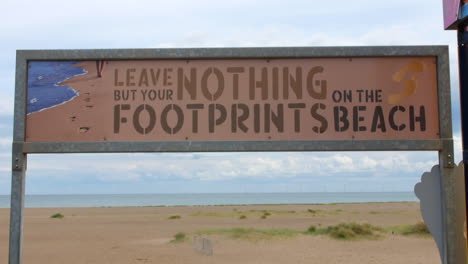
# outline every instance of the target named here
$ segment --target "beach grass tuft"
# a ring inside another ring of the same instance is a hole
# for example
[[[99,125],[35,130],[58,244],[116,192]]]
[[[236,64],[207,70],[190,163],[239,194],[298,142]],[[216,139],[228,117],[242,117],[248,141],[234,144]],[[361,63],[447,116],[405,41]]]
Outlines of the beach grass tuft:
[[[299,231],[287,229],[266,229],[244,228],[232,228],[230,229],[209,229],[196,232],[197,234],[212,235],[223,235],[229,238],[234,239],[239,239],[243,240],[252,241],[269,240],[277,238],[285,238],[294,236],[303,233]]]
[[[407,229],[403,231],[402,235],[410,235],[414,234],[419,235],[430,235],[430,232],[427,226],[424,222],[420,222],[413,225],[409,225]]]
[[[343,223],[333,226],[328,226],[324,232],[325,233],[336,239],[347,240],[368,239],[375,239],[381,236],[375,231],[383,231],[382,228],[365,223],[357,223],[354,222],[350,223]]]
[[[247,219],[247,216],[245,215],[240,215],[242,216],[239,216],[239,219],[243,220],[241,219]]]
[[[315,225],[311,225],[307,230],[307,233],[314,233],[318,230],[317,229]]]
[[[59,213],[56,213],[52,215],[51,214],[50,218],[59,219],[63,219],[65,216],[63,214]]]
[[[392,231],[390,232],[395,233],[403,235],[410,235],[425,236],[429,236],[431,235],[427,225],[423,222],[422,221],[415,224],[405,225],[388,228],[387,231]]]
[[[287,238],[299,235],[328,235],[336,239],[345,240],[376,239],[382,237],[379,232],[383,232],[382,228],[365,223],[356,223],[343,223],[325,228],[318,228],[314,225],[311,225],[306,231],[286,229],[279,228],[275,229],[236,228],[224,229],[208,229],[195,232],[195,234],[202,235],[222,235],[232,239],[238,239],[250,241],[270,240],[277,238]]]
[[[319,216],[334,215],[343,213],[344,211],[339,209],[327,211],[328,210],[317,210],[309,209],[304,211],[286,210],[257,210],[253,209],[249,210],[242,210],[235,208],[229,211],[198,211],[190,214],[189,217],[203,217],[226,218],[239,218],[243,216],[247,218],[259,218],[264,219],[274,215],[280,217],[292,217],[303,216],[307,217],[314,216]]]
[[[200,211],[190,214],[190,216],[197,217],[231,217],[237,215],[234,213],[229,212],[227,213],[221,212],[203,211]]]
[[[171,220],[181,219],[181,216],[179,215],[171,215],[173,216],[169,216],[168,219]]]
[[[181,232],[179,232],[174,235],[174,239],[169,242],[174,243],[180,243],[185,241],[187,237],[185,233]]]
[[[269,216],[271,216],[271,213],[267,211],[264,211],[263,215],[259,218],[264,219],[265,219]]]

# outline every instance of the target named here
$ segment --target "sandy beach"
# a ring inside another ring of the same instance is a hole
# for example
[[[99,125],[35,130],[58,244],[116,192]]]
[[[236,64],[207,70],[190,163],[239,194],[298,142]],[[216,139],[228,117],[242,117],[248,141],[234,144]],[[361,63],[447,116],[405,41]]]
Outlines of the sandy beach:
[[[29,208],[25,209],[24,263],[120,263],[124,264],[133,263],[347,263],[351,264],[376,263],[382,264],[409,263],[440,263],[437,247],[431,236],[405,235],[390,230],[398,226],[411,225],[421,221],[418,203],[410,202],[401,203],[378,203],[311,205],[281,205],[157,207],[73,208]],[[318,230],[334,225],[351,222],[367,223],[388,231],[376,231],[377,237],[352,240],[340,240],[325,234],[308,234],[304,232],[313,224]],[[8,233],[9,209],[0,209],[0,263],[7,263],[8,255]],[[291,235],[279,235],[265,236],[257,235],[233,237],[230,233],[234,228],[245,228],[241,230],[287,230]],[[193,236],[205,238],[212,243],[213,256],[194,249]],[[184,233],[185,239],[174,243],[176,233]],[[50,218],[55,214],[61,214],[64,218]]]

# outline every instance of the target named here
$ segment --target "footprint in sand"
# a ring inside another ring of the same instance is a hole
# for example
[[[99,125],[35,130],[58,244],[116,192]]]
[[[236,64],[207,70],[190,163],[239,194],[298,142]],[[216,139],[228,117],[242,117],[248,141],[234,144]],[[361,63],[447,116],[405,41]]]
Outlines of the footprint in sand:
[[[93,108],[93,105],[86,105],[86,108]]]
[[[85,102],[89,102],[92,100],[90,99],[92,98],[88,97],[84,99]]]
[[[72,122],[76,121],[77,116],[76,118],[76,116],[71,116],[70,119]]]
[[[80,127],[79,130],[80,133],[86,133],[92,128],[88,127]]]

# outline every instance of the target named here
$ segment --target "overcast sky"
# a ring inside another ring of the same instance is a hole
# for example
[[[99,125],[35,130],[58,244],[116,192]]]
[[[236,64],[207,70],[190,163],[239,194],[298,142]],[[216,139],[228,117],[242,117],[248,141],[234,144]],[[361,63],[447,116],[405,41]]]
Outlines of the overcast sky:
[[[443,30],[442,1],[404,0],[380,1],[370,0],[340,1],[278,1],[272,0],[200,1],[119,1],[115,0],[43,1],[3,0],[1,5],[0,28],[0,194],[10,194],[10,170],[15,64],[15,52],[19,49],[57,49],[223,47],[401,45],[450,45],[450,55],[452,102],[456,156],[457,161],[461,160],[456,41],[456,32]],[[428,171],[438,162],[436,152],[343,152],[339,153],[213,153],[171,154],[29,155],[27,179],[27,194],[97,193],[223,192],[341,191],[411,191],[424,171]]]

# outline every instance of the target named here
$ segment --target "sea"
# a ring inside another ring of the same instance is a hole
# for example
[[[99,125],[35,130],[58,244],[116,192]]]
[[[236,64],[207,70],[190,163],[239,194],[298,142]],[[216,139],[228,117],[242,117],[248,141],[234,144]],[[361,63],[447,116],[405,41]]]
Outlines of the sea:
[[[108,207],[175,206],[197,206],[234,205],[301,204],[316,204],[349,203],[386,202],[410,202],[419,201],[413,192],[305,192],[291,193],[191,193],[169,194],[112,194],[48,195],[26,195],[25,203],[25,207],[35,208],[50,207]],[[10,195],[0,195],[0,208],[10,208]]]
[[[28,63],[28,83],[27,114],[41,111],[68,102],[80,94],[71,87],[59,84],[75,76],[82,75],[88,72],[76,65],[79,61],[32,61]]]

